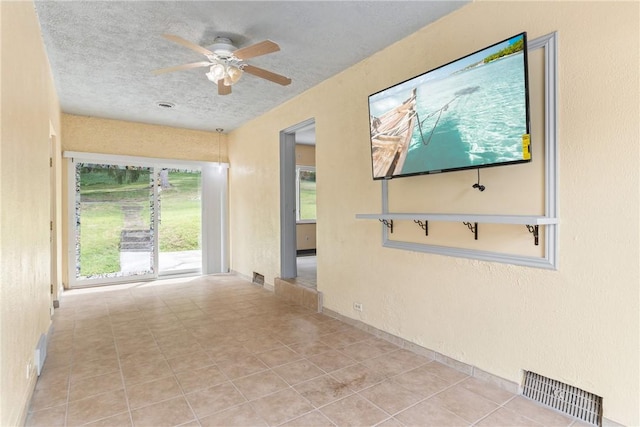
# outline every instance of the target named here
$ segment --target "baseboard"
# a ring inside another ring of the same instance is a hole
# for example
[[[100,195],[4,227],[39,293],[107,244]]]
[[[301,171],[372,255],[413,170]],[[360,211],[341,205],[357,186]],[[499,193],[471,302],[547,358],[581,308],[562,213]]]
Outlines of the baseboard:
[[[37,381],[37,375],[32,375],[29,381],[28,388],[27,386],[26,400],[21,412],[19,421],[20,422],[16,425],[25,426],[29,411],[31,399],[32,399],[34,394]]]
[[[416,344],[367,324],[359,320],[353,319],[326,308],[323,308],[322,312],[327,315],[364,331],[370,333],[378,338],[383,339],[402,348],[425,357],[439,362],[468,375],[477,378],[495,385],[500,388],[515,394],[519,394],[519,385],[514,382],[492,374],[478,368]]]
[[[33,370],[28,383],[25,403],[21,411],[19,422],[18,426],[19,425],[23,426],[26,422],[28,416],[31,400],[33,397],[39,376],[41,373],[35,365]],[[46,332],[46,334],[42,334],[40,339],[44,338],[44,344],[47,348],[54,329],[53,322],[50,322],[49,326]],[[46,362],[46,350],[44,358],[43,362]],[[36,363],[35,356],[34,358],[34,364]]]

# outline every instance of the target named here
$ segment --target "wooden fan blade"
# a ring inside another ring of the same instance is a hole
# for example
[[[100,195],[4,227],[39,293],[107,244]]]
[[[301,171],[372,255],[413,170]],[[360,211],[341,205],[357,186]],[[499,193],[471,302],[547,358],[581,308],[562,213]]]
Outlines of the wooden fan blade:
[[[226,95],[231,94],[232,88],[231,90],[231,86],[226,86],[224,83],[224,79],[220,79],[217,84],[218,88],[218,94],[221,95]]]
[[[202,61],[200,62],[192,63],[171,67],[166,68],[153,71],[153,74],[157,75],[165,73],[183,70],[194,68],[205,67],[211,66],[213,64],[208,61]]]
[[[287,77],[271,72],[261,68],[250,65],[245,65],[242,70],[253,75],[273,82],[285,86],[291,84],[291,79]]]
[[[239,59],[244,60],[255,57],[275,52],[280,50],[279,45],[274,42],[269,40],[265,40],[256,44],[235,50],[232,54]]]
[[[167,39],[204,55],[212,55],[212,52],[200,46],[186,40],[178,36],[169,34],[163,34],[162,36]]]

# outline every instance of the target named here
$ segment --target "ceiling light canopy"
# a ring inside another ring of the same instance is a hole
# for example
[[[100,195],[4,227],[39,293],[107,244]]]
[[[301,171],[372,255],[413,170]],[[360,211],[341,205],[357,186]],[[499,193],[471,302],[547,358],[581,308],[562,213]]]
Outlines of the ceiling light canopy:
[[[208,49],[209,50],[219,57],[224,58],[231,57],[232,53],[237,49],[233,44],[230,39],[223,37],[216,37],[212,45],[209,46]]]

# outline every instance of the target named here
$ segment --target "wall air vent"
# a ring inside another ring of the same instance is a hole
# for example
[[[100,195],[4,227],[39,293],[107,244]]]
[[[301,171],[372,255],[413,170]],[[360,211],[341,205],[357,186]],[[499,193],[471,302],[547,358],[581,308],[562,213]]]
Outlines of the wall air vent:
[[[252,282],[257,285],[264,286],[264,275],[260,274],[256,272],[253,272],[253,277]]]
[[[42,333],[34,353],[34,360],[37,374],[39,377],[42,372],[47,355],[47,336]]]
[[[596,426],[602,426],[602,397],[596,395],[558,381],[540,375],[529,371],[525,371],[525,375],[523,389],[524,396],[571,416]]]

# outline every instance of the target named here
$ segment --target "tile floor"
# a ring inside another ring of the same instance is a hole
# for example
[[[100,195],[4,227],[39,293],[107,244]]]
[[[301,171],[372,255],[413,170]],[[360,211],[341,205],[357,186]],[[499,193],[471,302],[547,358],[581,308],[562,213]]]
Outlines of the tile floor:
[[[559,426],[580,425],[572,419],[427,358],[415,354],[337,320],[296,306],[237,276],[222,275],[80,290],[66,292],[54,317],[54,333],[49,343],[48,357],[32,398],[26,426],[370,426],[476,425],[481,426]]]

